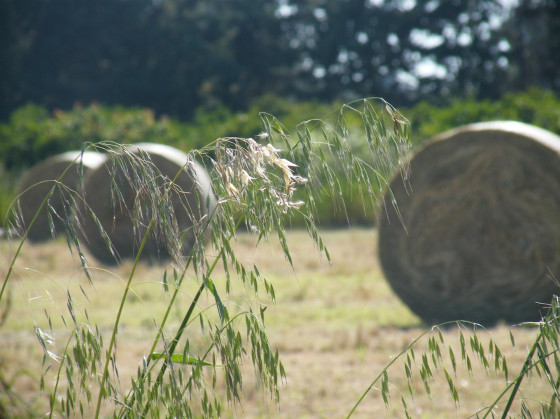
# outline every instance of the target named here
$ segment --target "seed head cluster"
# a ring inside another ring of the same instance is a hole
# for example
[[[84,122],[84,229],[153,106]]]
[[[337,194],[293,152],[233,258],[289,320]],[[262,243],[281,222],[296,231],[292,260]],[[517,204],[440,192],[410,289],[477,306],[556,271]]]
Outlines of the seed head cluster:
[[[305,203],[300,200],[294,200],[293,197],[299,185],[305,184],[308,180],[301,176],[294,174],[293,169],[299,167],[294,163],[280,156],[281,150],[269,143],[265,145],[260,144],[252,138],[243,139],[237,138],[223,138],[216,148],[216,158],[214,165],[223,182],[224,188],[229,197],[239,200],[243,198],[246,190],[251,186],[257,186],[261,192],[267,191],[274,198],[277,205],[281,208],[282,212],[286,213],[293,208],[299,208]],[[269,138],[267,133],[257,135],[257,139],[264,140]],[[277,175],[281,172],[281,177]]]

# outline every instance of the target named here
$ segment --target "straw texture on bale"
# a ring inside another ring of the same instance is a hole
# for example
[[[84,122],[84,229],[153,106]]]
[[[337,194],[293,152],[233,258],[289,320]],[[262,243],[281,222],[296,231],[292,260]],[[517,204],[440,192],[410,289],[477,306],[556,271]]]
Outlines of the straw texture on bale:
[[[24,230],[30,224],[40,205],[52,188],[56,179],[71,165],[61,181],[65,186],[79,193],[81,184],[87,172],[100,166],[106,158],[103,154],[94,152],[69,151],[46,159],[27,170],[18,185],[19,202]],[[29,229],[27,238],[31,241],[36,242],[46,241],[64,229],[65,207],[70,205],[69,193],[62,188],[57,187],[47,204],[52,208],[50,212],[54,231],[51,232],[51,228],[49,220],[49,214],[45,206],[39,213],[33,227]]]
[[[390,192],[385,195],[385,214],[381,217],[379,229],[379,257],[386,277],[396,294],[427,323],[455,320],[468,320],[490,325],[501,320],[512,323],[537,320],[559,288],[553,279],[560,280],[560,137],[534,126],[512,121],[495,121],[464,126],[442,134],[430,141],[411,158],[409,182],[395,176],[390,185],[398,210],[393,207]]]
[[[193,161],[183,152],[171,146],[151,143],[129,145],[127,149],[136,159],[123,159],[126,163],[124,167],[115,163],[116,160],[108,158],[106,163],[87,175],[84,186],[86,201],[98,219],[104,231],[111,241],[116,257],[110,251],[106,240],[100,232],[99,227],[89,216],[84,224],[84,234],[88,250],[99,260],[107,264],[114,264],[123,259],[135,257],[154,211],[161,211],[158,217],[168,217],[168,222],[173,226],[175,246],[172,238],[166,236],[166,232],[155,227],[142,250],[141,258],[152,262],[166,260],[173,255],[188,255],[195,244],[194,224],[202,220],[208,220],[207,213],[212,211],[216,204],[207,172],[201,165]],[[162,209],[160,203],[144,204],[151,188],[161,189],[178,174],[166,208]],[[153,172],[153,177],[146,179],[137,176],[136,166],[143,161]],[[115,189],[111,189],[112,182],[119,192],[120,197],[115,196]],[[140,184],[131,184],[131,177],[136,177]],[[186,170],[187,161],[191,170]]]

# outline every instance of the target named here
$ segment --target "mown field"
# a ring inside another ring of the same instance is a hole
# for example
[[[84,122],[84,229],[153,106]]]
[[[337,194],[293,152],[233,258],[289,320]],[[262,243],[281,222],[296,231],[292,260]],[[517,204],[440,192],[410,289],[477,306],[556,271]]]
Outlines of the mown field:
[[[319,254],[304,231],[288,231],[288,241],[294,260],[294,270],[284,259],[279,245],[273,242],[256,246],[255,238],[245,233],[239,234],[234,245],[242,262],[256,265],[275,287],[277,301],[272,305],[264,293],[255,297],[242,286],[235,286],[227,299],[231,311],[248,299],[256,299],[269,306],[266,312],[268,337],[279,350],[287,376],[281,387],[279,406],[256,386],[251,364],[247,358],[244,380],[244,393],[240,405],[228,405],[228,416],[242,418],[344,418],[372,381],[395,356],[432,325],[425,325],[394,295],[383,277],[377,258],[377,238],[375,229],[326,230],[322,234],[334,261],[331,266]],[[9,282],[10,305],[7,319],[0,327],[0,371],[4,382],[11,383],[14,396],[36,414],[47,412],[47,398],[39,389],[43,354],[34,334],[33,324],[48,330],[51,322],[55,340],[55,352],[63,349],[69,334],[59,314],[68,316],[67,297],[70,292],[77,317],[87,309],[90,322],[99,326],[102,333],[109,334],[131,265],[127,262],[116,268],[98,267],[93,270],[93,284],[89,283],[83,274],[77,257],[69,252],[64,240],[38,245],[26,245],[16,263],[15,275]],[[453,378],[459,392],[459,404],[454,401],[443,373],[434,371],[430,397],[425,394],[424,384],[416,372],[411,387],[415,398],[410,396],[402,360],[397,360],[389,370],[389,405],[385,405],[378,384],[366,396],[352,417],[361,418],[384,417],[404,418],[401,397],[407,402],[410,416],[418,418],[468,417],[493,401],[506,385],[506,377],[485,370],[471,353],[474,373],[469,373],[460,358],[459,336],[462,332],[468,341],[472,330],[451,327],[442,330],[444,364],[452,371],[447,355],[450,346],[457,355],[457,371]],[[162,285],[163,272],[171,267],[142,265],[136,274],[119,332],[117,353],[121,386],[125,389],[155,337],[155,325],[166,307],[167,296]],[[528,327],[499,325],[489,330],[478,329],[477,334],[485,348],[491,336],[508,359],[509,379],[517,375],[538,330]],[[548,401],[546,379],[537,376],[524,381],[520,394],[536,411],[540,401]],[[192,274],[174,308],[171,328],[179,323],[198,285]],[[4,278],[15,249],[14,244],[3,240],[0,244],[0,275]],[[415,349],[417,369],[422,351],[428,350],[428,340],[424,337]],[[215,276],[216,283],[223,285],[226,275],[220,269]],[[6,406],[7,396],[0,393],[0,406]],[[53,386],[52,374],[47,376],[46,386]],[[510,331],[515,339],[515,348],[511,344]],[[210,297],[203,304],[212,305]],[[193,342],[197,340],[193,327]]]

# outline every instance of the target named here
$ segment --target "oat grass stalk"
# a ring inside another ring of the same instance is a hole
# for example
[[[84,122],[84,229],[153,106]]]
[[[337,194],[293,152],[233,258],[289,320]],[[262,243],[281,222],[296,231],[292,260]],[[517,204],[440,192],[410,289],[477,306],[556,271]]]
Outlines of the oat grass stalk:
[[[420,376],[426,395],[431,396],[431,382],[434,378],[437,371],[441,371],[447,383],[451,396],[457,405],[459,401],[458,387],[453,380],[457,370],[457,361],[462,360],[470,373],[473,369],[473,358],[478,359],[485,370],[493,369],[504,374],[507,379],[508,371],[506,358],[502,354],[496,343],[491,337],[487,350],[483,347],[476,333],[467,341],[462,331],[464,329],[489,331],[479,324],[466,321],[455,321],[436,325],[422,333],[411,341],[404,349],[394,356],[391,360],[371,382],[348,413],[347,418],[351,417],[356,411],[367,395],[374,389],[380,391],[384,403],[388,408],[390,399],[389,384],[389,369],[399,361],[402,363],[407,381],[409,395],[413,398],[414,394],[412,385],[413,377]],[[461,331],[459,336],[461,353],[459,357],[445,339],[442,331],[451,327],[458,327]],[[417,355],[415,348],[426,337],[428,342],[428,350]],[[401,401],[405,415],[410,418],[405,399],[401,396]]]
[[[108,397],[108,388],[105,386],[108,379],[109,369],[109,365],[114,356],[116,356],[114,349],[118,328],[126,300],[133,279],[140,259],[141,254],[150,232],[154,224],[153,219],[150,223],[144,236],[126,284],[116,316],[114,325],[112,331],[111,338],[105,356],[105,363],[99,389],[95,413],[95,417],[98,418],[100,414],[101,404],[103,399]]]
[[[72,320],[71,335],[61,356],[52,353],[53,334],[36,330],[46,358],[59,362],[55,387],[49,397],[50,415],[56,411],[55,400],[60,399],[60,409],[64,415],[84,414],[86,408],[93,402],[95,418],[101,416],[103,402],[114,402],[114,415],[120,417],[170,416],[174,417],[221,416],[222,406],[216,387],[218,370],[223,374],[228,404],[241,402],[242,387],[241,362],[248,356],[265,390],[278,402],[278,387],[285,374],[278,351],[271,347],[264,329],[266,300],[275,302],[274,286],[260,273],[258,266],[248,266],[238,258],[232,244],[239,228],[243,227],[257,238],[258,244],[276,239],[281,247],[284,261],[294,268],[285,232],[294,216],[301,217],[319,252],[330,262],[330,256],[317,227],[317,210],[319,193],[335,201],[341,210],[345,210],[344,190],[348,182],[358,182],[362,194],[373,203],[386,187],[385,177],[402,161],[410,140],[409,123],[383,99],[374,98],[357,101],[322,119],[305,121],[289,130],[270,114],[261,114],[264,131],[252,138],[220,138],[202,149],[191,151],[183,168],[196,179],[191,161],[204,161],[208,169],[218,205],[211,212],[209,203],[196,194],[198,204],[208,210],[198,221],[193,215],[194,248],[187,256],[181,253],[182,233],[179,229],[171,200],[172,193],[180,197],[193,192],[179,190],[174,180],[163,176],[146,155],[135,155],[119,144],[108,142],[86,144],[84,148],[105,152],[112,163],[111,194],[114,208],[122,208],[125,201],[116,178],[119,171],[137,194],[132,208],[125,208],[132,218],[140,238],[132,266],[125,285],[106,347],[96,325],[92,326],[86,312],[86,322],[78,326],[72,298],[68,294],[68,309]],[[163,286],[167,296],[170,284],[174,288],[158,326],[148,357],[143,359],[129,391],[121,398],[115,382],[119,380],[117,341],[121,320],[142,253],[151,235],[172,255],[173,282],[163,275]],[[76,252],[90,281],[90,263],[82,250],[84,220],[96,225],[108,249],[118,259],[109,235],[88,203],[88,196],[67,189],[67,214],[48,214],[66,219],[67,241],[71,252]],[[165,326],[188,271],[193,273],[198,287],[179,326],[168,337]],[[245,301],[247,307],[231,317],[226,298],[237,282],[259,298]],[[206,343],[204,349],[193,349],[187,329],[198,320]],[[226,285],[218,287],[212,277],[218,263],[224,267]],[[0,301],[25,240],[24,233],[3,285]],[[68,385],[66,394],[57,396],[64,364]],[[199,305],[205,289],[212,302],[208,308]],[[57,181],[39,209],[48,206],[48,198],[61,183]],[[182,200],[182,210],[194,212],[187,200]],[[357,147],[361,140],[366,139],[367,147]],[[406,166],[403,167],[403,182],[407,179]],[[211,247],[204,245],[209,235]],[[244,319],[245,333],[241,334]]]
[[[157,388],[162,382],[169,362],[187,363],[191,364],[198,363],[202,363],[209,366],[204,360],[211,350],[212,346],[210,348],[202,358],[198,359],[190,357],[189,362],[173,361],[173,357],[177,346],[187,326],[191,320],[192,316],[204,289],[211,288],[209,279],[205,279],[201,284],[192,300],[186,313],[178,329],[176,334],[166,349],[165,358],[168,362],[164,362],[161,367],[154,385],[154,392],[157,392]],[[145,380],[147,373],[152,369],[152,361],[162,359],[162,357],[157,354],[156,349],[163,335],[163,331],[174,303],[177,297],[188,268],[193,259],[189,257],[181,275],[173,292],[151,348],[147,359],[143,367],[142,374],[139,378],[140,381]],[[119,417],[127,413],[128,409],[135,404],[135,394],[130,392],[123,405],[128,407],[121,410]],[[222,249],[210,268],[207,275],[211,275],[221,257],[223,250]],[[149,407],[147,402],[143,414],[146,415]],[[242,219],[239,219],[238,223],[235,228],[236,231],[241,224]]]
[[[501,418],[507,418],[511,413],[513,403],[518,400],[518,396],[524,379],[536,375],[540,377],[544,376],[548,383],[551,395],[549,402],[542,401],[542,411],[539,417],[557,417],[560,413],[560,390],[560,338],[559,334],[560,320],[560,299],[555,296],[547,313],[540,322],[524,323],[530,327],[538,326],[538,332],[518,375],[503,389],[489,406],[477,412],[477,416],[484,412],[483,418],[494,417],[496,407],[505,399],[506,403]],[[530,417],[532,415],[522,399],[521,404],[522,415]]]
[[[476,323],[461,321],[443,323],[423,332],[404,349],[393,357],[360,396],[347,415],[348,418],[355,414],[360,405],[372,390],[378,390],[388,408],[390,401],[390,373],[397,365],[402,364],[408,385],[409,396],[413,399],[421,390],[413,390],[413,379],[420,377],[425,395],[431,397],[431,388],[435,379],[442,379],[447,382],[449,393],[457,406],[460,402],[460,386],[455,383],[458,363],[462,363],[470,374],[478,370],[504,377],[504,386],[491,403],[475,412],[471,417],[483,418],[494,417],[507,418],[517,414],[523,417],[532,417],[537,414],[542,418],[559,417],[560,410],[560,300],[555,296],[541,322],[525,322],[513,327],[523,327],[538,328],[535,338],[517,375],[511,381],[507,361],[504,352],[492,337],[489,330]],[[537,377],[546,381],[550,400],[537,400],[540,407],[539,411],[528,404],[522,389],[523,381]],[[459,328],[459,354],[453,350],[450,339],[444,337],[442,331],[451,327]],[[428,349],[416,353],[415,348],[425,338],[428,342]],[[410,417],[405,397],[401,396],[402,409],[406,417]],[[482,331],[490,336],[488,344],[483,344],[479,336]],[[515,348],[515,340],[510,330],[511,345]],[[470,337],[466,337],[462,330],[470,330]]]
[[[0,290],[0,301],[4,300],[3,299],[7,284],[13,273],[14,267],[29,233],[42,211],[47,210],[49,223],[52,231],[54,227],[52,220],[53,216],[62,217],[69,214],[56,214],[47,204],[57,189],[63,197],[65,194],[72,195],[77,195],[77,192],[72,190],[62,183],[62,179],[71,168],[77,167],[80,181],[83,175],[83,166],[81,163],[81,156],[77,156],[75,160],[69,163],[56,180],[46,180],[28,188],[17,196],[14,203],[10,205],[5,225],[7,231],[17,230],[21,231],[19,242],[12,258]],[[17,201],[21,195],[27,193],[32,189],[42,183],[52,183],[52,186],[48,192],[43,198],[31,220],[28,225],[24,228],[19,214]],[[84,149],[82,149],[81,155],[83,155]]]

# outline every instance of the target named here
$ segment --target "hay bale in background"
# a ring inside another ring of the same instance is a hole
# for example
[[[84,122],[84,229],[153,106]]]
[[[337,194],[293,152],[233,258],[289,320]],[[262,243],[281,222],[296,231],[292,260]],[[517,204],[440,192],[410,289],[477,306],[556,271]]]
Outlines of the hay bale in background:
[[[137,159],[121,159],[121,166],[113,159],[107,159],[106,163],[90,173],[85,180],[84,188],[87,203],[96,215],[111,241],[117,255],[117,259],[112,255],[106,241],[101,234],[97,225],[88,216],[84,222],[84,233],[88,249],[99,260],[107,264],[115,264],[119,259],[136,257],[139,246],[158,202],[149,203],[149,189],[154,188],[161,188],[165,180],[172,180],[180,172],[175,184],[182,192],[172,191],[168,209],[162,212],[176,228],[175,249],[166,232],[156,228],[150,236],[143,249],[141,258],[150,261],[160,261],[168,259],[176,250],[183,255],[188,255],[195,244],[195,236],[193,225],[207,214],[207,202],[211,212],[216,205],[209,178],[205,169],[196,162],[192,162],[195,178],[183,167],[189,159],[188,155],[177,149],[166,145],[150,143],[133,144],[126,149]],[[139,165],[153,171],[153,178],[144,179],[138,175]],[[121,195],[120,201],[111,189],[111,181],[115,183]],[[140,163],[148,159],[152,164]],[[138,180],[140,184],[130,184]]]
[[[559,289],[551,278],[560,279],[560,137],[536,127],[512,121],[498,121],[464,126],[437,136],[410,159],[410,184],[405,184],[399,175],[390,183],[404,227],[387,193],[385,197],[386,214],[382,216],[379,229],[379,256],[384,273],[393,289],[412,310],[428,323],[460,319],[489,324],[502,320],[513,323],[540,319],[539,313]]]
[[[43,200],[52,188],[54,182],[71,164],[76,167],[71,167],[63,177],[62,183],[74,191],[79,191],[82,175],[86,176],[87,172],[100,166],[106,158],[103,154],[92,152],[71,151],[50,157],[30,168],[23,176],[17,187],[17,193],[22,195],[18,198],[25,230],[29,225]],[[52,238],[47,209],[43,208],[39,214],[33,226],[29,231],[27,236],[30,241],[39,242]],[[68,203],[61,193],[60,189],[54,191],[49,204],[60,217],[64,217],[65,212],[64,208]],[[58,216],[51,213],[55,234],[64,228],[64,223]]]

